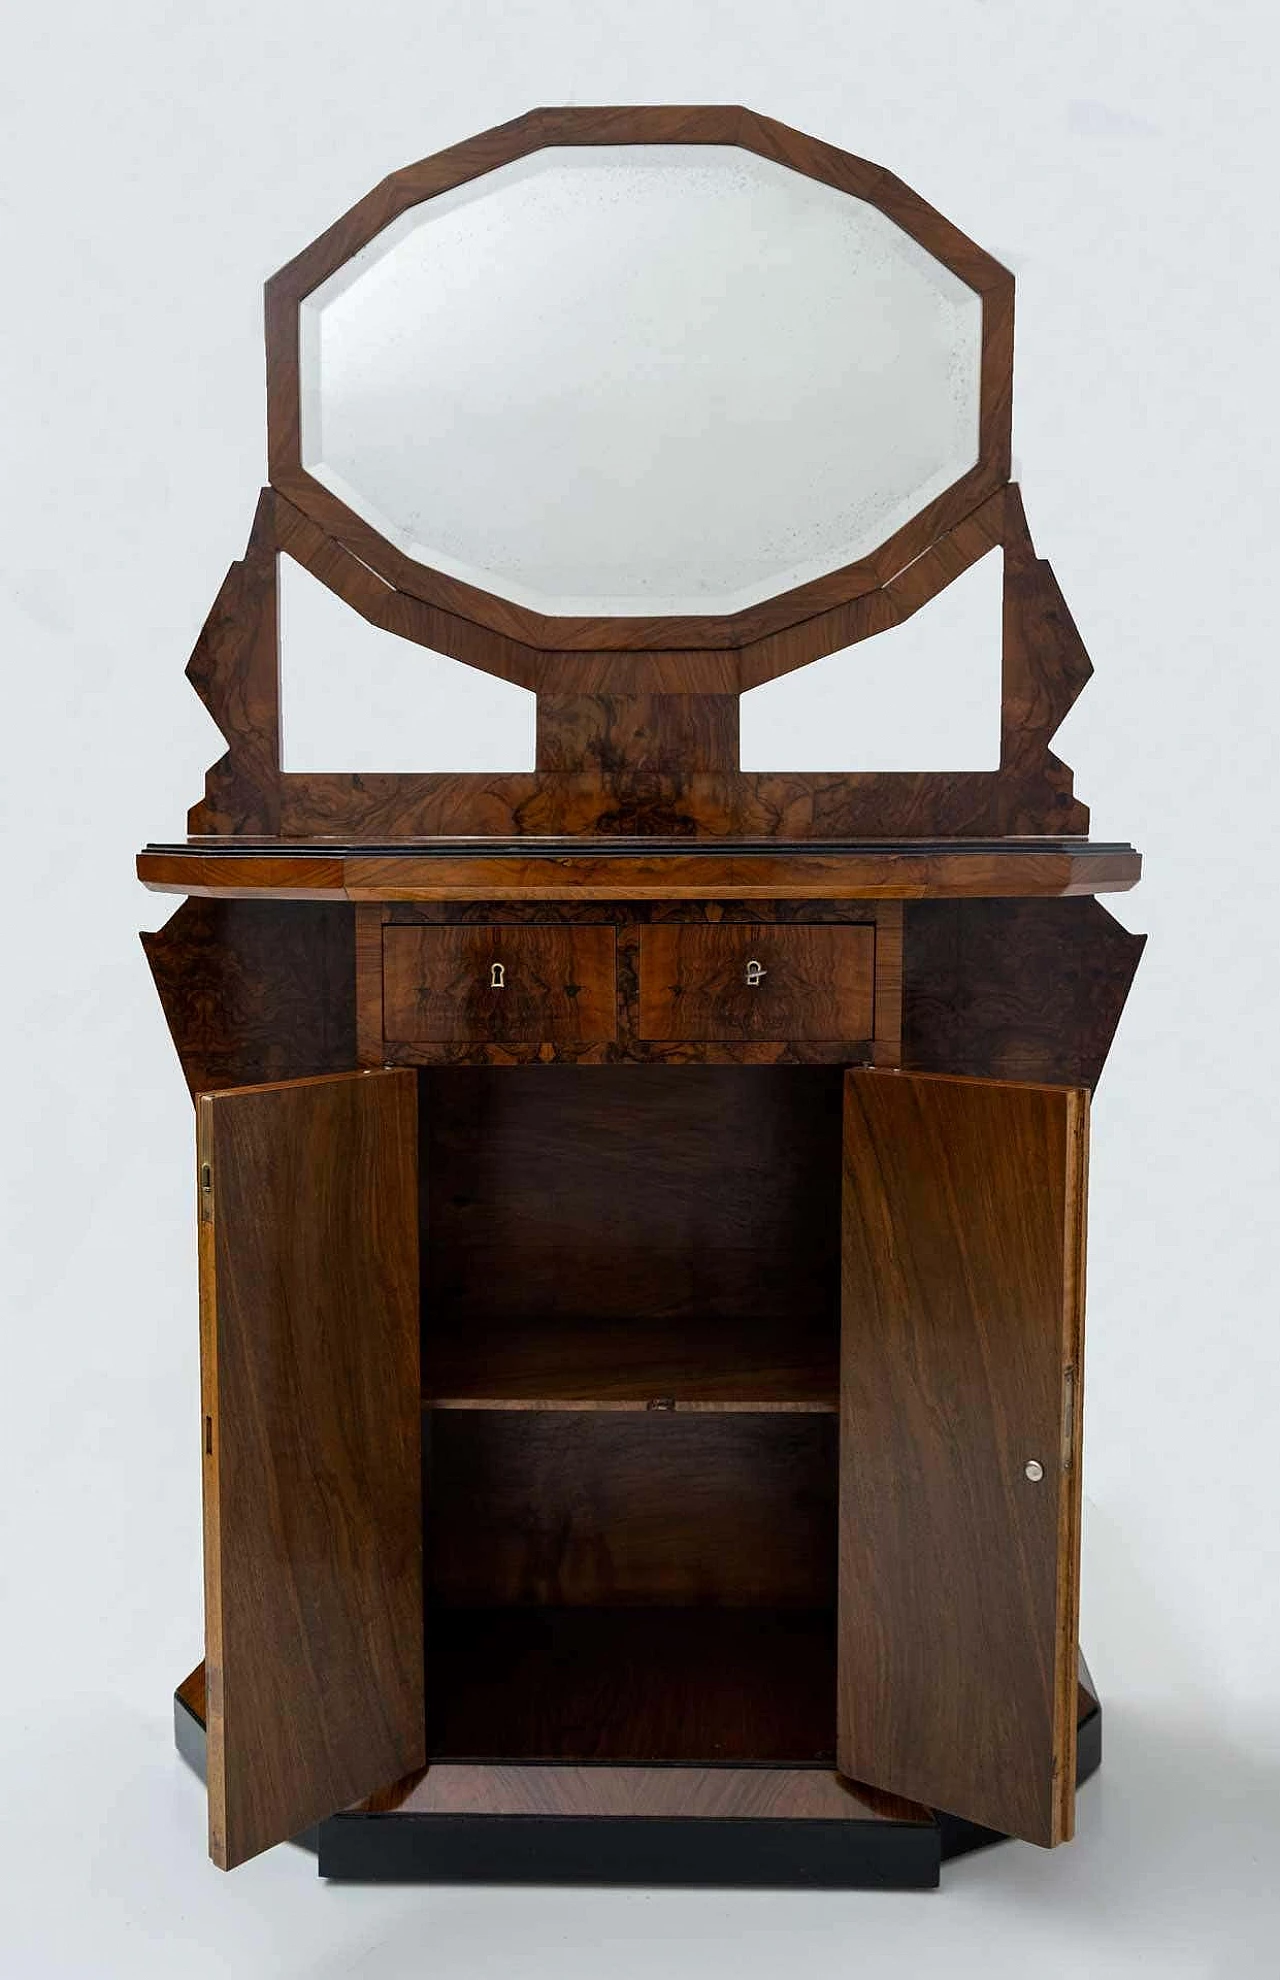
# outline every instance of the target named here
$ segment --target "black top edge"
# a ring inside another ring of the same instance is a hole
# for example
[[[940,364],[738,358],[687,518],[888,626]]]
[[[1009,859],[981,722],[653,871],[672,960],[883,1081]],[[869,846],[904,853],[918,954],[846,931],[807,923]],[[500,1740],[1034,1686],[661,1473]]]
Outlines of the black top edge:
[[[638,858],[666,855],[693,857],[868,855],[929,857],[948,854],[1007,855],[1074,853],[1101,855],[1133,853],[1128,843],[1096,842],[1078,838],[1032,838],[989,840],[791,840],[535,837],[510,839],[472,837],[393,841],[389,842],[308,839],[304,841],[209,838],[170,843],[148,843],[145,853],[193,856],[252,857],[475,857]]]

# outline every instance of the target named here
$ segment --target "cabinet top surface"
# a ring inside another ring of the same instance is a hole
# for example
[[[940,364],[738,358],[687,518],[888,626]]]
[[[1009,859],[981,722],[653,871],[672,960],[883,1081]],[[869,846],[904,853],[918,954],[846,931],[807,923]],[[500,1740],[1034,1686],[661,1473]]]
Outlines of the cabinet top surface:
[[[1073,838],[868,841],[547,837],[402,839],[392,843],[209,836],[171,844],[149,844],[137,857],[138,876],[151,890],[204,896],[371,900],[597,899],[1046,897],[1128,891],[1141,877],[1141,857],[1130,845]]]

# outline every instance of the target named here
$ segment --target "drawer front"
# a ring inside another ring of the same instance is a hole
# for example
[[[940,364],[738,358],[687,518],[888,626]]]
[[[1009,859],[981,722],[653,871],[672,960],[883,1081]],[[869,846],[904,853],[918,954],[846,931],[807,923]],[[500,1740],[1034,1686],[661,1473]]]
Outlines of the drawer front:
[[[642,928],[639,939],[639,1034],[643,1039],[738,1042],[773,1040],[871,1040],[874,1030],[875,927],[862,924],[720,924],[659,925]]]
[[[388,1043],[550,1042],[575,1044],[608,1041],[616,1038],[616,934],[611,925],[506,925],[387,926],[383,931],[383,1036]]]

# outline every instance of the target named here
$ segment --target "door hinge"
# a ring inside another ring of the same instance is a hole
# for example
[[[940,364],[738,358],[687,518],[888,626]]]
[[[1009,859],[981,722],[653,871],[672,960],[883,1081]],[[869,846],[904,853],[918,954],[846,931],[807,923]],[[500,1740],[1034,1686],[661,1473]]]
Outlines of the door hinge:
[[[1067,1365],[1063,1373],[1063,1404],[1061,1458],[1061,1467],[1064,1474],[1070,1473],[1073,1467],[1075,1452],[1075,1428],[1076,1370],[1074,1365]]]

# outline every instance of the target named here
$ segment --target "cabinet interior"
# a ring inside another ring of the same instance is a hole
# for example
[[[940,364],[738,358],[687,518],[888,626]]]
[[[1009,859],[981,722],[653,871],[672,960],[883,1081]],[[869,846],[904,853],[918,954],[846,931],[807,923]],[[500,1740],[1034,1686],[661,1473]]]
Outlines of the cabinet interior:
[[[834,1764],[841,1073],[839,1068],[684,1066],[432,1068],[419,1073],[428,1754],[433,1758]]]

